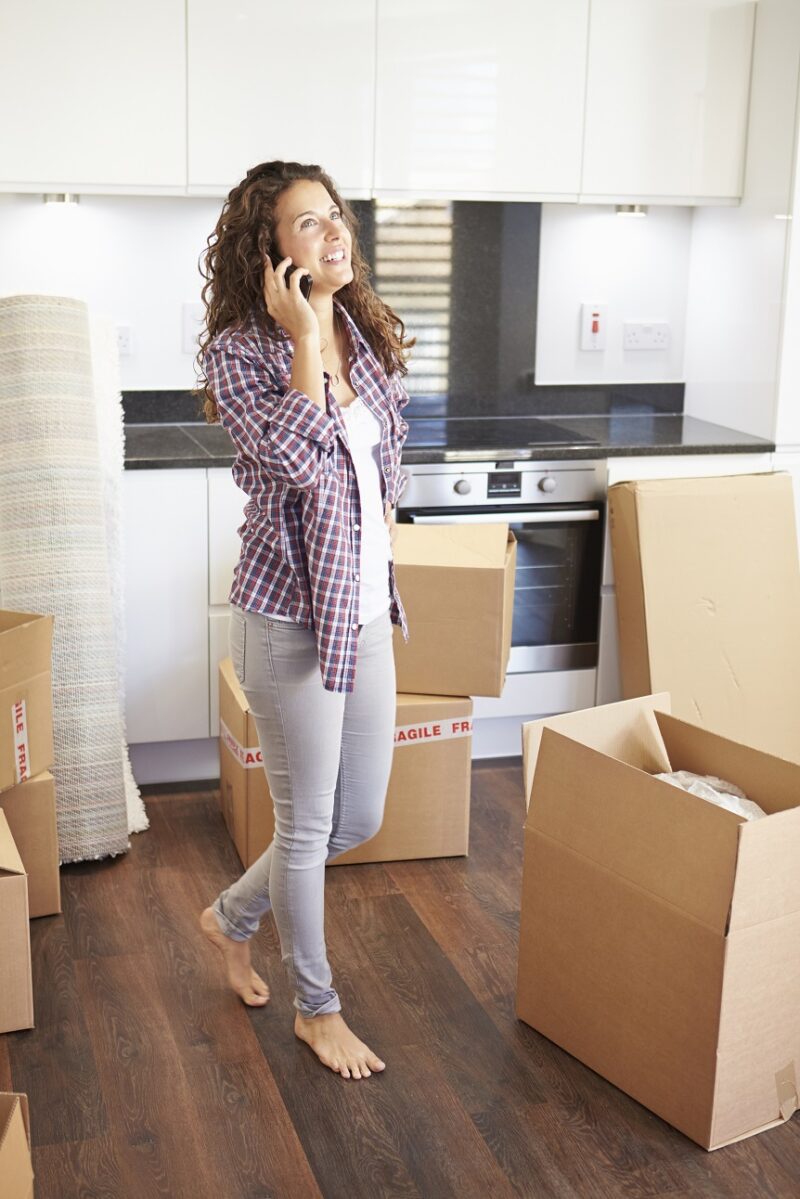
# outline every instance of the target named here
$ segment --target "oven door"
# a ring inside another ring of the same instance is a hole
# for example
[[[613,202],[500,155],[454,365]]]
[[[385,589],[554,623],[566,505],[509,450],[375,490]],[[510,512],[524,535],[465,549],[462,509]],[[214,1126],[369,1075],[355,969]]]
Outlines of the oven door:
[[[397,514],[402,521],[419,524],[472,523],[508,523],[518,543],[509,674],[597,667],[604,504],[585,505],[562,505],[482,507],[406,509]]]

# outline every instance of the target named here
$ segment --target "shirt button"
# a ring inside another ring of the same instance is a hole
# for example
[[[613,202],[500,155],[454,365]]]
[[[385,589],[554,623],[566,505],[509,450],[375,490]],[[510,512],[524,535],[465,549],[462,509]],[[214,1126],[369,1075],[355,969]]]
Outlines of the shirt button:
[[[351,627],[353,631],[357,631],[358,629],[358,624],[354,622]]]
[[[359,531],[360,529],[360,525],[356,523],[353,527],[355,531]]]
[[[354,575],[354,579],[357,581],[361,580],[360,579],[360,575],[357,571]]]

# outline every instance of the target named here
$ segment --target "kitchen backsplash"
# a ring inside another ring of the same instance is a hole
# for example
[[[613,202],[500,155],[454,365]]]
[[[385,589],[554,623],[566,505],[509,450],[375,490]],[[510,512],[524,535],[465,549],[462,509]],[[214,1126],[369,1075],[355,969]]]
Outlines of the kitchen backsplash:
[[[681,383],[691,209],[652,208],[644,221],[615,217],[612,208],[469,201],[416,201],[352,202],[362,226],[362,241],[374,265],[376,287],[418,337],[408,389],[418,395],[468,397],[471,406],[491,406],[499,395],[531,412],[551,400],[532,384],[578,385],[567,396],[570,405],[618,402],[609,397],[627,395],[629,384]],[[131,353],[120,360],[121,384],[125,391],[186,392],[195,385],[193,355],[184,349],[184,306],[198,304],[201,284],[197,261],[219,214],[220,201],[206,198],[82,196],[79,205],[45,205],[34,195],[0,195],[0,295],[38,292],[78,297],[128,330]],[[672,336],[668,351],[622,354],[618,344],[623,319],[649,319],[667,322]],[[582,353],[578,347],[580,305],[607,301],[609,346],[604,353]],[[600,402],[598,387],[608,393]]]

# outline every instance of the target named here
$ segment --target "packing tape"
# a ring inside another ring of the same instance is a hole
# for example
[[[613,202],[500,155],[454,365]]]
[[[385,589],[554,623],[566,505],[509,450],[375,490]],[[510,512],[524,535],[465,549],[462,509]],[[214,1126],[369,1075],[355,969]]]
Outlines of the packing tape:
[[[454,717],[439,721],[402,726],[396,726],[394,740],[395,747],[416,744],[422,741],[437,741],[470,736],[473,730],[472,719],[468,718]]]
[[[794,1060],[783,1069],[777,1072],[775,1076],[779,1108],[782,1119],[787,1121],[800,1107],[800,1100],[798,1096],[798,1087]]]
[[[395,727],[394,742],[395,747],[417,744],[421,742],[434,742],[470,736],[473,730],[472,719],[456,717],[434,722],[420,723]],[[245,768],[263,767],[263,758],[259,747],[245,747],[235,737],[221,718],[220,721],[220,738],[239,763]]]
[[[220,721],[220,738],[237,760],[245,769],[263,767],[263,758],[259,747],[245,747],[237,740],[221,718]]]
[[[29,778],[30,751],[29,751],[26,703],[24,699],[13,701],[11,708],[13,732],[13,739],[16,783],[21,783]]]

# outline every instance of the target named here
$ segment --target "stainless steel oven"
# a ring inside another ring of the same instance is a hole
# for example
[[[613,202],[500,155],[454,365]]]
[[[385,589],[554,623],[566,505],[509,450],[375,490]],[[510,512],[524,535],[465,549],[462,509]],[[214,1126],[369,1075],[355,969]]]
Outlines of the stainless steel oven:
[[[397,521],[415,523],[449,523],[507,521],[518,542],[509,674],[596,668],[605,506],[605,477],[600,464],[592,461],[486,462],[403,465],[409,480],[397,508]]]

